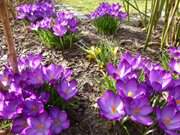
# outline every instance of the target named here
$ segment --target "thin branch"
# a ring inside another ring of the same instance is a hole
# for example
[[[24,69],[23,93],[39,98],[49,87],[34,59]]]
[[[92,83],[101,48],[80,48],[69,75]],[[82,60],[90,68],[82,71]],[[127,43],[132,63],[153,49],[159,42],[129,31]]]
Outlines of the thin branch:
[[[7,6],[5,2],[5,0],[1,0],[0,3],[0,15],[3,25],[4,33],[6,37],[7,42],[8,54],[8,61],[10,65],[15,73],[18,73],[17,58],[15,49],[14,42],[10,26],[9,18],[8,13]]]

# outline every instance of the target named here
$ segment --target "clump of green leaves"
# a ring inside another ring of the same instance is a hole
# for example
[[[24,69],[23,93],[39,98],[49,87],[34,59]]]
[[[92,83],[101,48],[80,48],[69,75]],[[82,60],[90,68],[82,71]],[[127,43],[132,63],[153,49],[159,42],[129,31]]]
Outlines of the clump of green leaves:
[[[101,89],[104,90],[111,90],[115,92],[116,92],[116,81],[111,77],[106,74],[104,74],[104,75],[101,82]]]
[[[78,37],[74,34],[73,33],[64,35],[63,37],[59,37],[54,35],[51,31],[45,30],[37,30],[39,31],[35,31],[38,36],[43,44],[44,44],[49,48],[53,48],[64,49],[71,48],[73,43],[77,41]]]
[[[163,53],[162,51],[161,59],[161,63],[162,67],[166,70],[169,70],[169,65],[170,59],[168,54],[166,54],[168,53],[164,51]]]
[[[122,6],[118,3],[114,3],[102,2],[97,8],[96,10],[91,13],[90,12],[89,18],[90,16],[90,20],[92,20],[94,24],[94,25],[98,30],[100,32],[104,34],[112,34],[116,31],[121,20],[123,20],[127,17],[127,13],[123,12],[122,10]]]
[[[112,34],[116,32],[119,24],[119,20],[118,19],[108,15],[106,15],[104,16],[99,18],[93,21],[95,22],[93,23],[96,28],[97,28],[98,32],[102,33],[103,34]]]

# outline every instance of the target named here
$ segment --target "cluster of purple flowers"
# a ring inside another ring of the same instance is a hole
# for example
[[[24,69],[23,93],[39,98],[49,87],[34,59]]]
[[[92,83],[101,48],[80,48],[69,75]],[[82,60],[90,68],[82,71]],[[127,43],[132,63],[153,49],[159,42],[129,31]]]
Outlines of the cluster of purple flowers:
[[[52,32],[55,36],[59,37],[63,37],[64,35],[73,33],[77,32],[78,28],[78,24],[79,22],[77,18],[71,13],[66,11],[55,12],[54,5],[50,2],[40,2],[36,3],[30,4],[25,4],[18,7],[17,6],[18,17],[16,18],[28,21],[30,24],[30,29],[33,30],[37,31],[39,30],[43,30]]]
[[[98,104],[100,108],[100,115],[109,120],[121,120],[127,116],[133,121],[140,123],[144,125],[149,126],[158,122],[160,126],[167,134],[174,135],[178,134],[180,129],[180,74],[179,70],[180,68],[179,63],[180,55],[180,48],[173,48],[169,50],[170,54],[173,58],[169,65],[172,70],[168,71],[164,70],[159,63],[153,63],[150,59],[142,57],[141,55],[136,55],[134,56],[128,52],[127,52],[122,56],[118,65],[108,64],[107,69],[108,74],[116,81],[116,91],[114,92],[111,90],[106,91],[102,97],[98,99]],[[155,99],[155,97],[159,97],[158,103],[157,101],[152,103],[152,99]],[[156,120],[153,120],[151,116],[154,113],[156,116]]]
[[[40,21],[38,21],[36,22],[31,24],[30,28],[31,30],[35,30],[36,31],[40,29],[43,30],[48,30],[52,32],[55,36],[62,37],[67,34],[73,33],[77,32],[78,28],[77,25],[78,27],[78,21],[76,17],[75,18],[73,14],[66,11],[60,11],[62,12],[58,12],[57,11],[56,16],[55,20],[54,18],[49,18],[47,17]]]
[[[39,135],[37,134],[46,135],[52,135],[61,133],[65,129],[69,128],[70,124],[68,117],[66,112],[59,109],[60,106],[57,105],[53,102],[58,101],[57,98],[66,101],[74,97],[78,91],[77,86],[77,81],[72,79],[72,70],[63,68],[61,65],[52,64],[48,66],[44,66],[41,61],[42,61],[42,57],[39,55],[30,55],[19,59],[18,63],[19,73],[14,74],[10,68],[6,67],[2,74],[0,74],[0,79],[3,84],[8,88],[8,91],[1,90],[0,95],[0,118],[4,120],[12,120],[13,125],[12,127],[12,131],[14,134],[29,135]],[[51,100],[53,103],[52,105]]]
[[[121,5],[119,3],[115,3],[111,4],[107,2],[102,2],[104,3],[101,3],[99,7],[93,12],[90,14],[90,19],[95,20],[93,19],[97,19],[99,18],[107,15],[110,16],[117,18],[120,20],[122,20],[126,18],[127,17],[127,13],[123,12],[121,9]]]
[[[27,20],[29,22],[34,22],[44,19],[44,18],[53,16],[55,12],[55,9],[51,2],[45,2],[41,1],[34,4],[25,4],[21,5],[16,8],[17,12],[17,19],[23,20]]]
[[[58,12],[56,16],[58,17],[55,20],[55,24],[52,29],[53,29],[53,33],[57,36],[60,36],[61,37],[67,33],[73,33],[77,32],[78,28],[77,25],[78,27],[78,21],[76,17],[75,18],[73,14],[66,11],[62,12]]]

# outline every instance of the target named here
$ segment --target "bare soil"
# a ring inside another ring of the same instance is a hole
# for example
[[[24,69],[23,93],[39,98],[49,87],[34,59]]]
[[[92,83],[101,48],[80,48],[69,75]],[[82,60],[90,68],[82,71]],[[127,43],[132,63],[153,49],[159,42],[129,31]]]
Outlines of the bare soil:
[[[78,80],[79,86],[78,84],[79,90],[78,95],[71,101],[74,103],[74,107],[66,111],[68,112],[71,122],[71,127],[63,132],[61,135],[127,135],[121,129],[119,124],[113,125],[112,122],[109,122],[103,119],[99,116],[98,109],[96,102],[97,100],[103,92],[98,87],[97,80],[101,79],[102,75],[101,71],[96,63],[90,63],[86,58],[86,54],[79,48],[75,45],[72,49],[61,51],[62,50],[49,49],[44,46],[32,32],[28,31],[24,25],[20,22],[14,21],[12,19],[12,27],[17,50],[18,56],[22,56],[31,53],[39,53],[43,55],[45,64],[53,63],[60,64],[72,68],[74,72],[74,78]],[[110,40],[114,42],[120,49],[120,53],[126,50],[128,50],[134,53],[138,52],[155,60],[159,59],[158,55],[159,51],[158,46],[159,37],[157,32],[153,37],[155,42],[151,43],[151,47],[145,52],[142,51],[142,47],[145,42],[146,33],[136,24],[122,24],[118,30],[115,35],[112,35],[108,37],[103,36],[97,33],[94,27],[88,22],[87,22],[80,28],[81,32],[81,40],[76,44],[80,45],[83,43],[88,46],[95,45],[102,40]],[[2,69],[3,65],[5,65],[7,61],[7,49],[5,45],[5,38],[3,33],[1,23],[0,26],[0,68]],[[138,128],[142,128],[139,126],[132,129],[132,135],[139,135]],[[160,135],[159,131],[156,135]],[[131,123],[129,124],[135,125]]]

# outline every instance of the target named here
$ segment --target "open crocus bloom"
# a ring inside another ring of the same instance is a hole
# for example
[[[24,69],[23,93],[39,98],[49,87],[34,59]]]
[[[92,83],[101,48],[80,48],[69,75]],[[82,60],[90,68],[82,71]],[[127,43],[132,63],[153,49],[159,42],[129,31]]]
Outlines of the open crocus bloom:
[[[138,82],[135,78],[132,78],[132,79],[124,81],[118,80],[116,84],[116,87],[119,95],[123,97],[128,97],[137,98],[138,96],[145,95],[146,92],[145,91],[143,87]]]
[[[57,91],[61,97],[65,100],[68,100],[74,96],[75,96],[78,90],[77,87],[77,82],[74,80],[73,80],[69,82],[68,81],[64,79],[59,85],[58,83],[57,90]]]
[[[113,92],[109,90],[110,91],[105,92],[105,94],[98,100],[98,104],[100,108],[100,111],[101,115],[107,119],[112,120],[119,120],[125,115],[123,102],[122,101],[119,95],[114,94]]]
[[[135,56],[134,56],[130,53],[128,51],[122,55],[121,60],[123,62],[125,60],[131,65],[132,69],[138,69],[142,68],[142,65],[144,61],[141,55],[139,54],[138,54]]]
[[[0,117],[4,119],[13,119],[17,117],[18,117],[18,115],[22,113],[22,107],[23,101],[21,96],[18,96],[13,93],[2,95],[2,93],[0,94],[3,99],[1,99],[0,104]]]
[[[177,109],[176,106],[172,105],[167,105],[169,106],[165,106],[163,109],[159,109],[159,107],[156,112],[157,118],[158,121],[161,128],[165,130],[165,132],[166,132],[173,135],[178,135],[176,131],[179,131],[180,129],[180,113]]]
[[[35,116],[43,112],[44,110],[44,106],[42,102],[34,99],[30,99],[32,100],[26,100],[24,103],[24,107],[23,112],[25,116]]]
[[[44,76],[46,81],[49,81],[58,80],[61,76],[63,72],[63,68],[64,67],[60,66],[54,64],[49,65],[48,67],[44,67],[43,70]]]
[[[170,73],[166,72],[167,71],[156,69],[158,70],[154,69],[150,71],[149,76],[149,81],[154,90],[159,91],[165,90],[171,82],[172,81],[172,77]]]
[[[125,78],[132,70],[132,68],[130,64],[125,60],[123,60],[123,61],[119,63],[117,67],[116,67],[110,63],[110,64],[107,65],[107,71],[109,75],[111,75],[115,80],[116,78],[116,80]]]
[[[148,126],[152,124],[153,122],[149,115],[153,110],[153,109],[150,105],[150,103],[149,103],[147,98],[145,97],[138,97],[140,98],[133,99],[129,99],[125,100],[125,108],[126,112],[130,117],[133,121],[138,122],[140,123]]]
[[[51,118],[45,113],[43,113],[36,117],[31,117],[27,119],[27,123],[28,125],[26,131],[25,129],[25,134],[28,135],[49,135],[51,133],[50,129],[52,122]]]
[[[175,86],[172,88],[171,89],[169,93],[171,93],[169,95],[169,99],[170,101],[169,102],[173,101],[173,104],[174,102],[177,107],[179,111],[180,109],[180,85],[178,85],[176,86]],[[175,85],[177,84],[173,84]]]
[[[169,65],[172,70],[177,73],[180,74],[180,59],[177,60],[173,59],[172,59]]]
[[[69,120],[65,111],[60,111],[60,110],[56,108],[52,108],[50,111],[50,116],[52,120],[52,123],[51,130],[54,134],[58,134],[62,132],[62,130],[69,128],[70,124]]]
[[[16,134],[20,133],[24,134],[23,133],[27,127],[28,125],[26,119],[28,118],[21,117],[23,118],[20,117],[15,119],[14,118],[12,128],[12,132]]]

